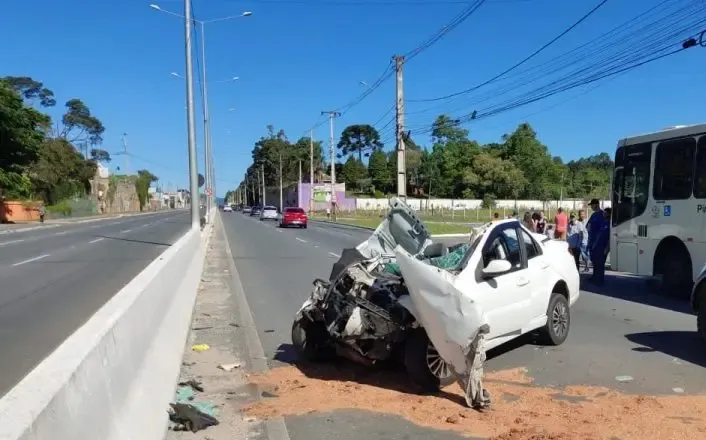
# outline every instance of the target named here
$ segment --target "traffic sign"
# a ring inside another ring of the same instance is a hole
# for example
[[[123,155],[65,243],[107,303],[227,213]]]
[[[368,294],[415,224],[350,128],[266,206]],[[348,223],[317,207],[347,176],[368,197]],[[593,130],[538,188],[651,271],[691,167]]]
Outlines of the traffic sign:
[[[210,197],[212,194],[211,188],[207,188],[206,191],[206,195]]]

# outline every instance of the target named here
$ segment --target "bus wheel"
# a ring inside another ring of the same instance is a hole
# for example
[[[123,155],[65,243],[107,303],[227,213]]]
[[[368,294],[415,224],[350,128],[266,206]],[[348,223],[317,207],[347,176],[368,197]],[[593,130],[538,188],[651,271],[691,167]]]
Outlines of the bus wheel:
[[[663,276],[660,285],[660,290],[663,295],[681,299],[685,299],[690,296],[692,285],[692,263],[689,255],[683,244],[679,242],[663,242],[658,248],[655,258],[655,267],[654,274]]]

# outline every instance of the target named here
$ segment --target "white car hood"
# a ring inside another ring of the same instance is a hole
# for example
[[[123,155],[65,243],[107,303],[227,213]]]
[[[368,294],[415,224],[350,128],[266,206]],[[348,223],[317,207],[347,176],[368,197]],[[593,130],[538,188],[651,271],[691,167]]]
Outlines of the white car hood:
[[[393,256],[395,248],[399,245],[406,251],[413,255],[419,254],[431,243],[430,234],[421,220],[412,209],[399,198],[391,198],[390,203],[390,208],[386,216],[369,238],[355,248],[366,258],[372,258],[376,256]]]
[[[457,374],[467,374],[466,355],[481,326],[487,323],[481,305],[454,287],[454,275],[444,270],[432,266],[416,259],[400,246],[395,249],[395,255],[414,307],[413,313],[424,328],[430,340],[442,358],[453,366]]]

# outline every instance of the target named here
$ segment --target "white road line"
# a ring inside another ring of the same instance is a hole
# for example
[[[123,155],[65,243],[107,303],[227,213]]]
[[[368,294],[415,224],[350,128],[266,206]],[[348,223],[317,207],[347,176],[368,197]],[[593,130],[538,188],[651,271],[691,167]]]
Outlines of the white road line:
[[[91,241],[89,241],[89,244],[91,244],[99,242],[105,239],[103,238],[99,238],[95,239]]]
[[[329,252],[328,254],[336,258],[340,258],[340,255],[337,254],[332,252]]]
[[[8,245],[10,244],[17,243],[25,241],[24,239],[16,239],[18,240],[13,240],[5,242],[0,243],[0,246]]]
[[[55,235],[55,236],[68,234],[69,231],[62,231],[64,232],[59,232],[53,235]]]
[[[45,258],[49,256],[49,254],[45,254],[43,255],[42,255],[32,258],[16,263],[12,265],[14,267],[37,261],[41,259]]]
[[[120,231],[120,233],[128,233],[132,231],[132,229],[127,229]]]
[[[307,241],[299,237],[296,237],[296,241],[297,240],[303,243],[306,243]]]

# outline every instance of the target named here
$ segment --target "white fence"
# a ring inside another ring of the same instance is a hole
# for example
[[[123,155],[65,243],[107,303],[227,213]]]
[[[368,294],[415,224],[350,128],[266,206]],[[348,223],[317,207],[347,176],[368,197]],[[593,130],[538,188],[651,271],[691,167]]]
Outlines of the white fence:
[[[555,210],[559,207],[572,211],[586,209],[588,200],[570,199],[565,199],[561,201],[520,200],[496,200],[495,207],[491,209],[500,211],[518,209],[518,211],[527,210]],[[407,202],[413,209],[424,211],[433,210],[448,211],[453,210],[457,211],[472,210],[478,210],[482,208],[482,200],[478,199],[420,199],[408,198]],[[356,210],[369,211],[386,210],[389,205],[388,199],[360,198],[356,198]],[[608,200],[601,200],[601,208],[610,207],[612,203]]]

